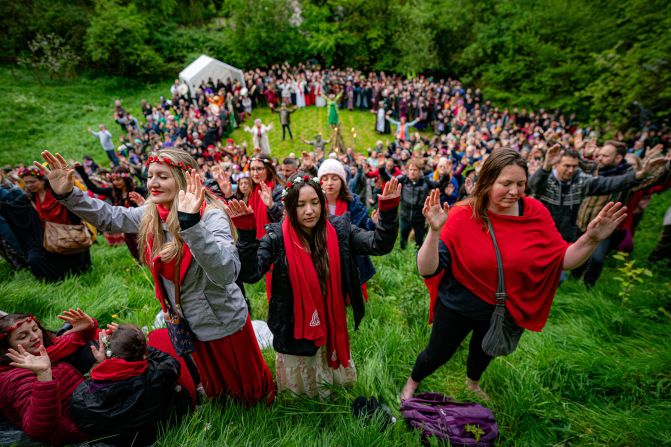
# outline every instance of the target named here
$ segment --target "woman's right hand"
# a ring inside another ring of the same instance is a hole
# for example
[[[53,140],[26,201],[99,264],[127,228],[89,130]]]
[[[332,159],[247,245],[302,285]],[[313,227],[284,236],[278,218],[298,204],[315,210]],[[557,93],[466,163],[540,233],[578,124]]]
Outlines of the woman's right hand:
[[[27,352],[20,344],[16,350],[9,348],[6,355],[12,360],[11,366],[27,369],[35,373],[39,381],[48,381],[52,380],[51,373],[51,361],[44,346],[40,346],[39,351],[39,356],[36,356]]]
[[[440,201],[440,193],[439,189],[433,189],[431,191],[426,199],[422,212],[429,224],[431,230],[436,232],[440,231],[447,220],[448,216],[449,205],[446,202],[441,208]]]
[[[60,195],[67,195],[73,190],[74,184],[73,176],[74,170],[73,168],[69,167],[65,159],[58,153],[54,155],[47,150],[40,153],[44,160],[49,164],[48,168],[36,161],[33,164],[46,174],[50,185],[55,194]]]

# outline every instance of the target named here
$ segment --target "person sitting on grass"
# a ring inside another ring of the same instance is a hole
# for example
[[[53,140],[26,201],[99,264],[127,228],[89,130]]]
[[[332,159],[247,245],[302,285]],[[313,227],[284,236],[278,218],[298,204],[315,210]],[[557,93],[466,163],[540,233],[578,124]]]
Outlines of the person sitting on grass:
[[[146,337],[139,327],[129,324],[121,324],[112,331],[100,331],[98,346],[91,348],[97,364],[91,369],[90,377],[78,385],[72,394],[71,405],[72,417],[78,428],[92,439],[103,439],[105,443],[122,446],[133,445],[141,446],[153,444],[156,440],[159,431],[177,423],[190,409],[192,402],[187,390],[178,384],[180,377],[180,363],[169,354],[149,346]]]

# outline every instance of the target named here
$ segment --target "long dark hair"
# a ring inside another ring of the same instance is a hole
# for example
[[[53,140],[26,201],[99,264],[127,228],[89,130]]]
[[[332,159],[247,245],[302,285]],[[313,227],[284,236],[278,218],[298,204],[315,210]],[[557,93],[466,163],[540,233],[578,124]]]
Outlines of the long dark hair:
[[[304,247],[309,248],[311,257],[318,277],[322,294],[326,297],[327,289],[327,279],[329,275],[329,260],[326,241],[326,229],[328,210],[325,196],[321,188],[319,181],[315,181],[312,176],[302,171],[300,171],[289,178],[288,184],[294,185],[288,190],[284,200],[286,214],[291,224],[296,230]],[[297,207],[300,190],[304,187],[310,187],[314,189],[318,197],[321,209],[319,218],[311,234],[305,233],[298,223],[297,212]],[[304,178],[308,176],[309,180],[296,184],[294,180],[300,177]]]
[[[522,167],[528,180],[528,169],[527,164],[521,156],[519,152],[509,148],[502,148],[493,151],[483,164],[481,169],[478,175],[478,179],[473,192],[467,203],[472,204],[473,210],[473,217],[476,221],[481,222],[486,226],[485,216],[485,212],[489,204],[489,193],[492,187],[504,168],[511,165]]]
[[[9,333],[6,332],[19,321],[32,317],[32,315],[23,313],[23,314],[14,313],[1,316],[0,319],[0,334],[5,334],[5,336],[0,339],[0,365],[8,365],[13,361],[6,356],[7,352],[10,347],[9,342]],[[54,335],[51,331],[47,331],[36,318],[35,321],[42,333],[43,338],[42,343],[45,348],[53,345],[52,339]]]
[[[112,200],[115,205],[125,205],[124,201],[125,202],[129,202],[129,193],[135,190],[135,183],[132,178],[129,171],[125,167],[117,166],[119,167],[114,167],[110,176],[111,177],[115,175],[123,176],[121,177],[124,182],[126,187],[126,197],[124,198],[122,194],[122,190],[115,187],[113,183],[111,184],[112,188]]]

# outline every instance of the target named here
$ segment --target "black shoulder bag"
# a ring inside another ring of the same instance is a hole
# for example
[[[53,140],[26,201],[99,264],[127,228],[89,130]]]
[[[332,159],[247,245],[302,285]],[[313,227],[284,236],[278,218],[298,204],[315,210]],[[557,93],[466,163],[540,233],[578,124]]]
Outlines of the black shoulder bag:
[[[491,318],[489,328],[482,341],[482,348],[485,353],[492,357],[508,355],[515,351],[524,330],[515,323],[510,315],[506,310],[505,304],[507,296],[505,288],[503,267],[501,257],[492,224],[487,215],[485,214],[487,221],[489,231],[493,242],[497,260],[498,270],[498,283],[497,290],[495,294],[495,308]]]

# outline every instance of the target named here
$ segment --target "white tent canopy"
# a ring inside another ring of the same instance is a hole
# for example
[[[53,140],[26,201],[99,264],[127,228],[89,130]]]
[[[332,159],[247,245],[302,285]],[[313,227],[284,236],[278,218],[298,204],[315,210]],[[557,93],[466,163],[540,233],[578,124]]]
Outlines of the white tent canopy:
[[[215,82],[219,79],[225,82],[229,77],[232,80],[239,80],[242,85],[244,85],[244,76],[242,71],[237,68],[205,55],[202,55],[179,73],[179,79],[188,86],[191,94],[201,85],[201,81],[206,81],[210,78]]]

